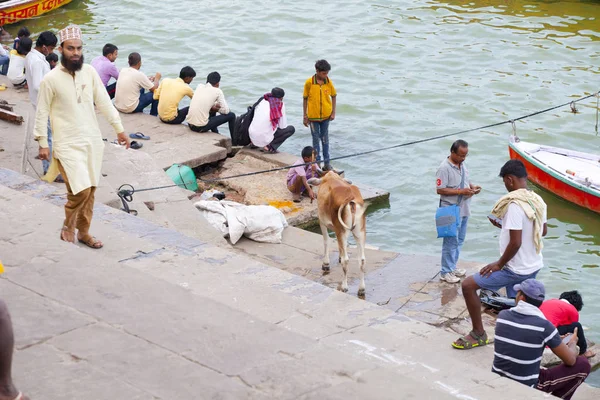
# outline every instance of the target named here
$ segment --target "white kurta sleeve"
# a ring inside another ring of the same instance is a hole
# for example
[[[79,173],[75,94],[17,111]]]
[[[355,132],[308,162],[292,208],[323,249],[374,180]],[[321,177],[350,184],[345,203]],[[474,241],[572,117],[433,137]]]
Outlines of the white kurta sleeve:
[[[46,80],[42,80],[39,88],[37,108],[36,110],[34,130],[34,140],[38,141],[40,147],[44,148],[48,148],[48,132],[47,128],[51,105],[54,97],[54,92],[51,84]]]
[[[93,76],[94,102],[96,106],[111,125],[117,134],[124,132],[124,129],[118,112],[112,103],[107,91],[101,80],[94,68],[91,72]]]

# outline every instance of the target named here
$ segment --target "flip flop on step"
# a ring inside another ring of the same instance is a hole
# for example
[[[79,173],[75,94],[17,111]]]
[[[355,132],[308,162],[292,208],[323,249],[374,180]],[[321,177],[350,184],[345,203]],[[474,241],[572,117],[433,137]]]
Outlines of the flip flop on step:
[[[135,149],[139,149],[143,147],[143,144],[136,141],[131,141],[130,146],[130,148]]]
[[[135,139],[150,140],[150,137],[140,132],[130,133],[129,137]]]

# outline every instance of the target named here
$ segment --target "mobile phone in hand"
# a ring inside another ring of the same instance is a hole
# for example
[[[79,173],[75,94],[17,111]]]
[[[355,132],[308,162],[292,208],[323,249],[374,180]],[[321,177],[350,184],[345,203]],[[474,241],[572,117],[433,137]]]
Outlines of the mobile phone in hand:
[[[572,335],[571,333],[567,334],[562,340],[562,341],[564,344],[568,344],[571,339]]]
[[[488,218],[496,223],[500,226],[502,226],[502,220],[491,214],[490,215],[489,213]]]

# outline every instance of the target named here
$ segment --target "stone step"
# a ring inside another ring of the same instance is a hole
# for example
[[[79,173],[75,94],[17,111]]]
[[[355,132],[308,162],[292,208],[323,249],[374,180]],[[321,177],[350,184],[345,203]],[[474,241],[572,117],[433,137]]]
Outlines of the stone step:
[[[129,207],[136,210],[139,216],[161,226],[179,231],[188,236],[219,245],[228,246],[226,241],[218,230],[209,223],[194,206],[192,201],[187,198],[195,192],[175,186],[171,179],[149,154],[136,150],[131,149],[127,150],[120,146],[109,144],[105,148],[102,171],[103,175],[102,182],[107,182],[114,190],[114,199],[118,200],[116,193],[123,184],[128,184],[133,186],[135,190],[164,187],[160,189],[134,193],[132,202]],[[119,203],[118,208],[122,207]]]
[[[60,201],[43,183],[35,192],[30,181],[14,187],[27,193],[0,187],[0,220],[6,228],[0,236],[0,249],[7,272],[0,281],[12,312],[17,336],[15,371],[19,384],[31,389],[33,397],[58,399],[65,398],[196,398],[200,390],[211,398],[306,398],[340,398],[352,392],[375,398],[397,398],[399,393],[427,398],[490,398],[500,388],[512,398],[523,395],[542,399],[542,394],[491,373],[487,368],[469,364],[476,355],[450,350],[445,332],[262,263],[99,204],[95,209],[94,233],[104,241],[106,248],[97,251],[59,241],[58,235],[63,216]],[[71,385],[73,373],[86,378]],[[101,385],[109,378],[115,385]]]
[[[140,217],[160,226],[177,230],[189,236],[222,246],[229,246],[220,233],[201,215],[188,198],[193,192],[175,186],[158,190],[138,192],[133,194],[133,202],[128,203],[130,209],[136,210]],[[170,186],[174,184],[162,169],[157,167],[153,160],[148,154],[125,149],[109,143],[106,147],[102,171],[103,176],[97,189],[96,202],[106,204],[118,210],[122,209],[122,204],[116,193],[122,184],[130,184],[136,189],[141,189],[160,186]],[[48,195],[66,197],[66,189],[64,184],[46,184],[35,178],[21,175],[14,171],[0,168],[0,183],[13,188],[17,183],[22,187],[26,184],[28,191],[32,194],[39,192]]]
[[[139,151],[149,154],[160,168],[167,169],[174,163],[186,165],[193,168],[225,159],[231,151],[231,139],[227,136],[211,132],[199,133],[191,131],[187,125],[170,125],[162,123],[159,119],[141,113],[127,114],[120,113],[120,116],[127,133],[138,131],[150,136],[150,140],[129,139],[143,143],[143,148]],[[114,136],[114,132],[104,118],[98,118],[101,130],[111,136],[110,142]]]

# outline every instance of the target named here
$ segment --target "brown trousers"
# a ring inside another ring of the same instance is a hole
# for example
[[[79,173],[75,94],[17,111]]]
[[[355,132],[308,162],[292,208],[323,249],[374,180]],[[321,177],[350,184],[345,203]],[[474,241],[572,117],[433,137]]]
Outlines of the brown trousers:
[[[79,237],[82,239],[89,235],[89,230],[92,219],[96,187],[90,187],[74,195],[71,190],[67,176],[63,167],[58,159],[54,159],[57,164],[60,172],[65,182],[67,190],[67,202],[65,206],[65,217],[64,226],[67,230],[73,232],[76,228],[79,232]]]

